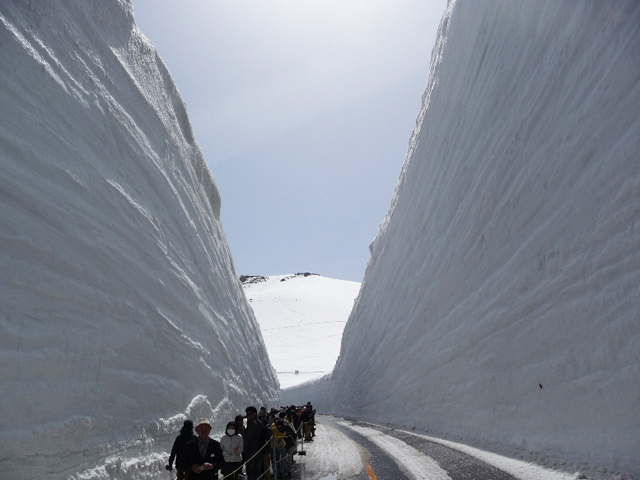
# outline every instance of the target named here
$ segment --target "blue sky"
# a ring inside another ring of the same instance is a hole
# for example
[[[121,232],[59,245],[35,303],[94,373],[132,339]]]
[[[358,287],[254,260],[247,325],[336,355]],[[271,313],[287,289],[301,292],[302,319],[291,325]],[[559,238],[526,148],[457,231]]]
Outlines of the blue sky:
[[[169,69],[185,101],[196,136],[222,195],[222,220],[238,274],[275,275],[309,271],[333,278],[361,281],[369,258],[368,247],[387,211],[396,184],[427,80],[430,56],[446,0],[274,0],[266,1],[226,0],[133,0],[136,22],[145,35],[150,38]]]

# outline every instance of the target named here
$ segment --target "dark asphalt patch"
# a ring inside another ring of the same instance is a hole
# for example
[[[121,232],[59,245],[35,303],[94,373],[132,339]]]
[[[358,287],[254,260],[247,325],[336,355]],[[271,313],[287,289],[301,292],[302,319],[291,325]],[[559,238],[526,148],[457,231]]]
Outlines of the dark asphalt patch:
[[[450,448],[413,435],[392,429],[382,428],[367,423],[361,425],[363,426],[375,429],[400,440],[404,442],[435,460],[448,474],[454,480],[518,480],[517,478],[505,472],[474,457]]]

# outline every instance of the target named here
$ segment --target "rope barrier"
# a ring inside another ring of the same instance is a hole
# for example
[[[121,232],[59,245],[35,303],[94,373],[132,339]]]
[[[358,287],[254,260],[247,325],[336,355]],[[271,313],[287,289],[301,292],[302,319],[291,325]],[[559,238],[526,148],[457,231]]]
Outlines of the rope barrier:
[[[245,461],[242,465],[232,472],[227,475],[222,477],[222,480],[223,480],[230,477],[239,471],[241,471],[243,467],[244,467],[259,454],[261,454],[263,449],[271,442],[270,438],[253,456]]]
[[[262,453],[262,450],[270,443],[274,440],[275,436],[272,436],[263,446],[259,448],[257,452],[250,458],[245,461],[236,469],[228,474],[222,477],[222,480],[233,477],[236,473],[241,472],[244,467],[252,460],[257,456]],[[305,424],[311,424],[311,420],[307,421],[308,422],[301,421],[299,428],[297,430],[294,428],[294,433],[297,435]],[[274,471],[279,463],[286,460],[289,454],[285,454],[279,461],[273,463],[273,467]],[[262,473],[258,478],[258,480],[262,479],[270,471],[270,467]],[[298,452],[292,452],[291,456],[292,454]],[[303,442],[304,444],[304,437]],[[274,447],[275,451],[275,444]]]

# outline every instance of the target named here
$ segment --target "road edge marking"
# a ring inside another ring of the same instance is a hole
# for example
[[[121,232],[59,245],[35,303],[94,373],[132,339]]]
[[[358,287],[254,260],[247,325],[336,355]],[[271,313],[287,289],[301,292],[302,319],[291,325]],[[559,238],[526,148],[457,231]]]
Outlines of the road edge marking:
[[[370,480],[377,480],[377,478],[372,468],[368,462],[366,466],[366,471],[368,475]]]

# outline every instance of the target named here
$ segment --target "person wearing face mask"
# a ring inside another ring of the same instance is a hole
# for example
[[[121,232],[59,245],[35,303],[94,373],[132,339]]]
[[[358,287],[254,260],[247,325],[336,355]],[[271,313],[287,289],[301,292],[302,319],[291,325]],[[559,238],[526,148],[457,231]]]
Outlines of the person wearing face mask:
[[[227,425],[225,435],[224,434],[220,440],[220,444],[222,449],[225,464],[222,470],[223,476],[229,479],[236,480],[241,472],[242,463],[243,444],[244,444],[242,435],[236,431],[236,422],[229,422]]]

